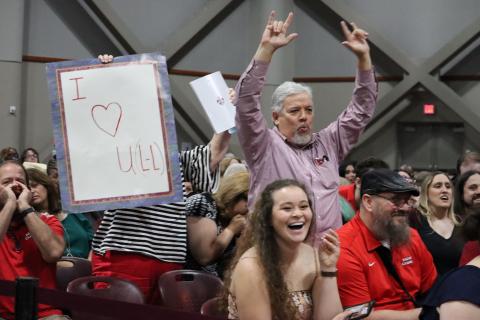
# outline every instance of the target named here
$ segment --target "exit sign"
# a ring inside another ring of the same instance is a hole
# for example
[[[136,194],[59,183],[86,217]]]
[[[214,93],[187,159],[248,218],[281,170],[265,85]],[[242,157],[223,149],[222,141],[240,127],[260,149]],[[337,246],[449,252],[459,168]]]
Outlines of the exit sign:
[[[435,113],[435,105],[433,104],[424,104],[423,107],[423,113],[426,115],[434,115]]]

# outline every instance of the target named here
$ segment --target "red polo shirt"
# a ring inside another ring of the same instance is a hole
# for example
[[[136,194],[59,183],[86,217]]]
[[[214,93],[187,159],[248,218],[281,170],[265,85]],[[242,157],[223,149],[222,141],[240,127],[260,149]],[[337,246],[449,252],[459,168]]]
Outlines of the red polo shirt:
[[[354,211],[356,211],[360,208],[358,208],[355,200],[355,185],[353,182],[352,184],[344,185],[339,187],[339,193],[352,207]]]
[[[376,239],[357,214],[353,219],[338,230],[339,237],[341,242],[341,249],[338,264],[338,285],[342,305],[346,307],[366,302],[372,300],[376,301],[375,309],[402,310],[414,309],[414,306],[397,282],[389,274],[375,250],[381,243]],[[411,239],[408,244],[392,249],[392,258],[393,264],[408,291],[413,297],[428,290],[435,281],[437,274],[432,257],[415,229],[411,229]]]
[[[39,278],[39,287],[54,289],[56,288],[56,263],[49,263],[45,262],[27,227],[24,224],[15,228],[9,230],[5,236],[0,242],[0,279],[5,280],[14,281],[18,277],[26,276]],[[0,318],[9,319],[14,319],[14,297],[0,296]],[[41,214],[40,219],[49,226],[53,233],[63,237],[63,229],[61,224],[55,216],[45,214]],[[52,315],[62,315],[61,311],[47,305],[38,304],[38,314],[39,318],[46,317]]]
[[[480,255],[480,245],[478,241],[469,241],[467,242],[466,242],[463,249],[461,258],[459,264],[459,266],[463,266],[469,262],[474,258],[479,255]]]

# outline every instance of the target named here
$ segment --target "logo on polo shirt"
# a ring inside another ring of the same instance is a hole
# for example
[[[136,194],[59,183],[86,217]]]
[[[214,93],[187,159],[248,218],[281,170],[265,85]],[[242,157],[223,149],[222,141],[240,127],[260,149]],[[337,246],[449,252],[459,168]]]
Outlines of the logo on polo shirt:
[[[25,234],[25,240],[29,240],[32,236],[31,236],[30,232],[29,232]]]
[[[402,258],[402,262],[401,265],[403,266],[408,265],[413,263],[413,260],[411,256],[407,256],[409,257]]]
[[[371,267],[376,263],[374,262],[368,262],[368,266]]]

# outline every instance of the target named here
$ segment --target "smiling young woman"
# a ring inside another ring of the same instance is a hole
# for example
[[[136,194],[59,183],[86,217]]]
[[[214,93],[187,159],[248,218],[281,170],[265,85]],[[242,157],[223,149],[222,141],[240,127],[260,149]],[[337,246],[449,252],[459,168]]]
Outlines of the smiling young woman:
[[[324,234],[320,247],[316,249],[304,243],[311,230],[313,216],[309,197],[305,187],[295,180],[278,180],[268,185],[262,193],[257,203],[246,230],[242,236],[232,265],[225,278],[225,303],[228,307],[229,319],[338,319],[343,319],[349,313],[340,313],[342,309],[338,293],[336,277],[336,265],[339,253],[339,241],[336,233],[331,230]]]

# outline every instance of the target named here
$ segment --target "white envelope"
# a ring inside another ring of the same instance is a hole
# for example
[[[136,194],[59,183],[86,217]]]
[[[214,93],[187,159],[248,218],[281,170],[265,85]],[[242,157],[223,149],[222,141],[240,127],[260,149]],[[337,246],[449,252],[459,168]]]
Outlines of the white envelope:
[[[218,71],[190,82],[190,86],[191,86],[207,115],[213,128],[216,133],[220,133],[235,127],[235,106],[230,102],[228,94],[228,87],[220,72]]]

